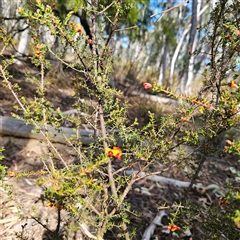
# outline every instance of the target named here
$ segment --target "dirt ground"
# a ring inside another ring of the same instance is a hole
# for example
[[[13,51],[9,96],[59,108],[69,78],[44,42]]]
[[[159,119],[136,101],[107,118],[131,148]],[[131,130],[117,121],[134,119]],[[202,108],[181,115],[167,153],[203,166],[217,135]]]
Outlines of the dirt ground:
[[[33,219],[29,210],[34,206],[38,214],[50,224],[50,228],[54,229],[56,225],[57,212],[53,209],[46,207],[46,203],[40,200],[43,189],[36,184],[37,177],[22,177],[17,179],[6,177],[0,187],[0,192],[1,196],[0,203],[0,239],[6,240],[21,239],[33,239],[37,240],[44,239],[54,239],[53,236],[49,236],[46,232],[43,226]],[[173,187],[147,180],[139,187],[134,188],[128,195],[126,200],[132,204],[132,210],[139,212],[141,216],[130,215],[130,225],[137,228],[135,240],[140,240],[144,231],[151,222],[158,212],[160,206],[171,205],[181,200],[184,196],[184,188]],[[221,155],[213,154],[208,156],[196,181],[203,184],[203,188],[199,189],[191,190],[188,196],[189,200],[204,207],[218,204],[218,199],[214,196],[213,191],[218,185],[218,191],[225,193],[229,189],[225,183],[229,183],[234,189],[240,191],[239,182],[230,167],[240,171],[240,166],[238,162],[239,157],[232,155]],[[14,138],[10,136],[1,136],[1,145],[5,147],[4,160],[0,163],[7,166],[9,170],[18,172],[25,171],[37,171],[43,168],[40,158],[44,147],[36,140]],[[47,94],[49,100],[54,104],[55,108],[59,108],[63,111],[71,110],[74,102],[71,87],[71,81],[72,77],[71,72],[66,72],[60,76],[50,72],[47,77],[52,78],[51,89]],[[25,72],[30,70],[32,75],[38,74],[37,69],[29,65],[29,63],[21,67],[16,66],[11,69],[14,79],[21,87],[24,95],[28,97],[34,97],[34,89],[30,83],[26,81]],[[17,104],[10,91],[3,87],[2,81],[0,79],[0,115],[5,116],[10,116],[14,111],[13,106]],[[165,173],[163,176],[183,181],[188,181],[186,172],[176,167]],[[186,232],[182,234],[181,239],[205,239],[201,237],[201,231],[197,231],[197,227],[199,219],[196,218],[195,228],[191,230],[192,235],[188,237]],[[155,231],[155,239],[176,239],[170,236],[162,233],[161,228],[157,227]],[[69,162],[74,161],[74,156],[71,155],[63,145],[59,144],[56,146],[63,151],[63,156],[67,158]],[[134,111],[136,104],[134,99],[128,98],[129,102],[134,107],[131,113],[130,118],[138,117],[143,119],[143,115]],[[114,229],[106,234],[106,239],[120,239]],[[86,239],[79,230],[76,235],[72,234],[68,239]],[[9,196],[8,191],[13,189],[12,200]],[[215,186],[215,188],[204,190],[206,186]],[[63,213],[63,219],[67,217],[67,213]],[[236,225],[236,231],[238,231],[240,240],[240,235],[239,230]]]

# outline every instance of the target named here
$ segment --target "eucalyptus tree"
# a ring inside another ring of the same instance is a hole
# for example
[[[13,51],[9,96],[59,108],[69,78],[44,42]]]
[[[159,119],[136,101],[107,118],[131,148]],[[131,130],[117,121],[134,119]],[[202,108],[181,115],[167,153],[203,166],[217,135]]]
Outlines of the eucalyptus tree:
[[[27,22],[23,17],[19,16],[18,11],[19,7],[25,4],[27,2],[24,0],[4,0],[0,1],[0,14],[1,18],[0,19],[2,26],[5,31],[6,34],[15,39],[17,47],[12,45],[13,49],[18,57],[25,53],[26,53],[29,40],[28,36],[29,28]]]
[[[170,11],[169,13],[168,11],[166,18],[168,19],[162,19],[162,30],[164,34],[164,46],[163,53],[161,57],[160,68],[160,72],[158,82],[159,85],[163,85],[166,77],[166,73],[167,63],[169,56],[170,51],[169,46],[172,39],[174,39],[175,33],[175,26],[174,26],[176,22],[172,16],[172,11]],[[172,0],[168,0],[166,4],[167,7],[170,8],[172,7],[174,3]]]
[[[205,60],[206,56],[201,55],[201,57],[194,53],[198,52],[197,46],[198,48],[206,33],[198,31],[207,21],[209,14],[207,10],[212,9],[207,1],[203,2],[203,1],[192,0],[192,2],[187,1],[180,4],[173,4],[169,7],[164,8],[162,12],[171,13],[171,16],[166,14],[160,19],[160,23],[164,26],[164,21],[168,21],[167,27],[163,28],[162,35],[164,35],[167,40],[162,48],[169,50],[160,52],[161,57],[166,63],[162,66],[167,66],[167,68],[160,68],[160,74],[158,84],[161,85],[166,85],[166,79],[170,86],[174,84],[174,79],[176,79],[178,83],[177,91],[179,92],[191,94],[192,81],[194,77],[200,69],[199,68]],[[168,80],[165,75],[166,70],[170,73]],[[168,49],[169,43],[170,41],[172,47]],[[154,32],[159,31],[155,27]]]
[[[196,40],[197,22],[197,16],[199,11],[198,4],[198,0],[192,0],[192,11],[189,35],[188,43],[187,44],[187,50],[188,56],[186,53],[185,56],[184,68],[183,71],[184,77],[185,78],[181,79],[181,92],[186,92],[191,94],[191,82],[193,74],[194,62],[194,58],[191,58],[192,54],[195,50],[196,46]]]
[[[148,12],[149,0],[128,0],[121,3],[122,7],[120,10],[117,25],[112,28],[111,22],[114,17],[114,5],[118,3],[120,0],[112,1],[108,0],[100,1],[72,0],[67,1],[63,0],[42,0],[42,4],[47,4],[52,7],[56,15],[60,17],[63,20],[69,12],[73,11],[73,17],[72,21],[81,24],[86,35],[90,40],[92,37],[92,21],[90,16],[94,10],[95,11],[103,14],[97,14],[98,27],[102,27],[102,35],[104,36],[108,35],[111,31],[116,31],[116,36],[115,40],[119,40],[125,36],[132,39],[139,39],[139,36],[144,34],[143,29],[147,30],[146,26],[149,22],[145,16],[146,8]],[[13,31],[16,36],[18,44],[17,52],[24,55],[27,54],[30,37],[28,20],[19,15],[18,10],[22,7],[26,6],[32,10],[36,9],[36,4],[37,0],[4,0],[0,2],[0,12],[4,26],[8,31]],[[46,42],[50,45],[58,45],[57,39],[53,38],[46,27],[39,26],[42,30],[43,41]],[[115,39],[110,39],[112,42],[111,47],[116,48],[116,42],[112,41]],[[132,29],[133,27],[137,28],[127,32],[126,29]],[[95,4],[95,9],[89,10]],[[141,26],[141,30],[138,29],[137,26]]]

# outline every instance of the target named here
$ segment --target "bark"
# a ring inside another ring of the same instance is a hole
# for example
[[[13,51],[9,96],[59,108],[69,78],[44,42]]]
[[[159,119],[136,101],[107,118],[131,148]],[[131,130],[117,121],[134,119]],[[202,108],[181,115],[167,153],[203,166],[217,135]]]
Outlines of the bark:
[[[185,38],[185,37],[188,33],[190,29],[191,28],[186,28],[183,33],[181,37],[175,50],[174,54],[172,58],[171,64],[170,75],[170,84],[173,84],[173,76],[175,68],[175,64],[177,59],[183,43],[183,41]]]
[[[31,132],[36,129],[35,128],[32,124],[27,125],[24,121],[9,117],[4,117],[0,116],[0,135],[3,136],[10,136],[22,138],[36,139],[41,140],[45,140],[42,134],[41,133]],[[66,138],[70,138],[72,135],[76,135],[76,131],[75,133],[72,128],[61,127],[60,130],[61,130],[63,134],[62,134],[54,128],[50,126],[47,126],[48,132],[52,142],[55,143],[60,143],[67,144]],[[79,139],[83,145],[88,145],[94,141],[93,137],[91,137],[95,134],[93,130],[79,130],[80,139]]]
[[[157,102],[159,104],[171,104],[176,105],[178,104],[178,100],[173,99],[165,97],[160,97],[155,95],[147,94],[136,91],[132,91],[129,95],[138,96],[147,100],[154,101],[152,102]]]
[[[182,35],[174,52],[174,54],[172,58],[171,64],[170,75],[170,84],[173,84],[173,80],[175,68],[175,65],[178,58],[179,54],[181,50],[181,48],[183,53],[183,48],[182,50],[184,40],[186,36],[189,33],[191,26],[190,24],[188,27],[186,27],[182,34]],[[204,6],[198,14],[197,18],[199,19],[203,14],[204,13],[205,13],[208,8],[209,10],[209,4],[205,4]],[[206,57],[202,55],[201,57],[198,57],[199,61],[204,62],[204,61]],[[198,40],[200,41],[200,37]]]
[[[167,63],[169,52],[169,37],[167,34],[165,37],[165,43],[164,50],[161,61],[161,65],[159,77],[158,81],[158,85],[164,85],[166,81],[165,78],[166,73]],[[168,0],[167,4],[167,8],[171,8],[174,4],[175,3],[171,0]],[[172,11],[169,11],[167,14],[168,17],[171,17],[172,15]]]
[[[194,51],[194,45],[195,37],[197,29],[197,12],[198,0],[193,0],[192,3],[192,11],[191,26],[189,39],[188,43],[188,47],[187,51],[189,51],[185,54],[190,54],[190,56],[186,58],[186,61],[184,69],[184,74],[185,76],[183,80],[182,78],[181,85],[181,91],[182,93],[191,93],[191,81],[190,77],[192,77],[192,72],[189,76],[189,71],[192,71],[194,63],[194,57],[195,56],[191,55]],[[188,84],[188,92],[187,91],[187,82]],[[192,64],[192,66],[189,65]],[[191,58],[192,56],[192,60]]]
[[[17,22],[17,18],[16,13],[18,8],[22,2],[24,2],[24,0],[17,0],[13,1],[7,0],[1,0],[0,3],[0,15],[4,18],[9,20],[3,22],[4,27],[7,31],[8,33],[12,33],[12,31]]]
[[[29,30],[28,25],[27,23],[23,23],[23,25],[21,25],[21,28],[25,28],[25,29],[20,35],[20,39],[18,45],[16,56],[19,57],[17,56],[22,56],[27,55],[28,48],[30,40]],[[22,63],[21,62],[17,60],[16,63],[18,64]]]
[[[144,233],[142,237],[142,240],[149,240],[152,236],[154,233],[156,227],[160,225],[161,225],[162,218],[165,216],[167,216],[166,212],[163,210],[159,211],[158,213],[151,223],[147,228]]]
[[[164,85],[165,83],[165,76],[167,64],[168,50],[169,44],[167,40],[166,40],[164,48],[164,51],[162,57],[160,72],[158,81],[158,85]]]
[[[23,20],[21,20],[21,16],[19,16],[18,12],[18,8],[23,5],[26,1],[24,0],[19,0],[11,1],[7,0],[3,0],[1,1],[0,2],[0,8],[1,14],[5,19],[4,24],[3,22],[4,27],[7,31],[12,36],[18,41],[18,45],[17,49],[16,56],[19,56],[26,55],[28,48],[30,38],[29,35],[29,31],[28,24]],[[16,63],[21,63],[17,59]]]

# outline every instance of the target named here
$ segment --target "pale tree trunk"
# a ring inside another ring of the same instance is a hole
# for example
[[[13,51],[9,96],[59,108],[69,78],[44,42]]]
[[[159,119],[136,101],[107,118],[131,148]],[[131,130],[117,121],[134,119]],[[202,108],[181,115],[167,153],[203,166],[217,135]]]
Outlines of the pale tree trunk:
[[[182,35],[174,52],[174,54],[172,58],[170,72],[170,84],[173,84],[173,76],[175,68],[175,64],[176,62],[180,51],[184,40],[190,29],[191,28],[186,28],[182,34]]]
[[[193,76],[191,75],[193,74],[189,75],[189,69],[191,72],[192,65],[190,68],[190,60],[193,66],[194,63],[194,59],[192,55],[191,54],[194,50],[194,48],[193,50],[195,38],[197,26],[197,12],[198,0],[193,0],[192,3],[192,11],[191,26],[189,39],[187,53],[185,54],[189,54],[190,52],[190,57],[189,56],[186,60],[184,71],[185,76],[184,79],[181,80],[181,93],[190,93],[191,91],[191,79],[188,78]],[[187,83],[189,84],[188,88],[188,92],[187,89]],[[191,56],[193,59],[190,58]]]
[[[128,62],[130,63],[130,67],[126,76],[126,79],[133,80],[132,78],[136,79],[145,71],[145,67],[147,64],[149,58],[150,57],[146,56],[146,40],[140,42],[139,40],[135,40],[133,43],[129,44],[127,52],[127,54],[129,57],[127,58]],[[121,51],[121,54],[117,56],[121,56],[121,59],[126,59],[123,55],[125,51]]]
[[[185,90],[185,93],[191,95],[192,93],[192,81],[194,77],[194,70],[195,56],[191,56],[189,63],[187,75]],[[196,38],[195,38],[192,49],[192,51],[195,51],[197,41]]]
[[[133,52],[133,60],[134,62],[138,60],[140,54],[141,48],[139,41],[136,40],[134,44],[135,46],[133,50],[132,48]]]
[[[165,34],[165,44],[163,54],[161,60],[161,64],[159,76],[158,83],[158,85],[165,85],[166,83],[166,71],[168,58],[169,52],[169,36],[166,36]],[[173,6],[174,2],[172,0],[168,0],[167,5],[166,3],[167,8],[171,8]],[[170,19],[172,15],[172,11],[168,11],[170,12],[164,17],[170,17]]]
[[[190,95],[192,94],[192,82],[194,78],[194,67],[196,56],[194,55],[192,55],[189,62],[188,70],[187,74],[186,83],[185,92]],[[197,29],[197,28],[197,24],[199,19],[198,16],[199,11],[200,13],[201,4],[196,3],[196,10],[195,14],[196,16],[195,23],[194,25],[196,26],[195,29]],[[193,43],[192,48],[191,52],[192,51],[193,53],[196,49],[197,42],[199,41],[196,36],[196,31],[195,31]]]
[[[26,0],[17,0],[13,1],[7,0],[2,0],[0,1],[0,5],[1,15],[5,18],[6,18],[4,22],[4,26],[7,31],[10,35],[12,35],[14,31],[19,31],[19,30],[23,31],[19,34],[17,34],[13,37],[18,41],[18,45],[16,53],[15,52],[16,57],[23,56],[21,55],[26,54],[28,47],[29,42],[28,25],[24,20],[19,20],[18,8],[24,4]],[[21,61],[16,60],[16,63],[19,63]]]
[[[14,19],[16,17],[17,13],[18,6],[20,5],[22,1],[20,0],[11,1],[9,0],[1,0],[0,3],[0,13],[1,17],[6,18],[13,18],[5,20],[3,24],[5,29],[6,29],[7,33],[12,33],[13,29],[17,22],[17,19]]]
[[[123,46],[123,40],[122,36],[121,38],[117,38],[115,35],[116,40],[115,38],[114,44],[113,51],[115,55],[115,56],[119,57],[117,56],[121,56],[123,47],[122,44]]]
[[[214,9],[218,0],[212,0],[212,9]],[[232,0],[234,1],[236,0]]]
[[[16,56],[20,56],[27,55],[30,39],[28,24],[22,22],[24,21],[19,21],[23,23],[23,24],[21,24],[21,28],[26,30],[22,31],[24,32],[21,32],[19,41],[17,51]],[[16,61],[17,64],[21,63],[19,62],[21,61]]]
[[[24,20],[19,20],[18,8],[24,4],[25,4],[25,0],[16,0],[12,1],[8,0],[1,0],[0,3],[0,13],[4,20],[4,24],[3,22],[4,27],[9,35],[14,37],[18,43],[17,52],[16,50],[15,56],[17,57],[21,56],[27,52],[29,42],[28,25]],[[23,31],[19,34],[14,35],[13,33],[19,31],[19,30]],[[20,63],[20,61],[16,60],[16,63]]]
[[[161,86],[165,84],[165,76],[167,63],[168,49],[168,42],[166,39],[164,49],[161,62],[160,72],[158,81],[158,85],[162,85]]]
[[[170,62],[170,72],[169,81],[169,85],[173,85],[173,78],[175,65],[184,40],[190,29],[190,27],[186,28],[187,27],[182,26],[183,18],[184,18],[183,7],[181,4],[178,9],[178,13],[177,11],[174,11],[174,19],[176,19],[178,23],[177,22],[178,27],[179,27],[177,36],[176,37],[177,43],[178,43],[175,49],[171,59]],[[184,32],[183,30],[184,28]]]
[[[19,34],[18,35],[19,42],[18,43],[17,51],[15,55],[17,56],[15,57],[20,57],[28,54],[29,45],[30,39],[29,31],[29,27],[28,23],[24,20],[20,20],[18,26],[18,28],[24,30]],[[23,0],[19,2],[21,3],[19,5],[18,3],[17,9],[23,4],[27,1]],[[15,61],[19,66],[21,63],[22,62],[16,59]],[[17,11],[17,15],[19,18],[19,15]]]
[[[52,34],[51,33],[48,27],[44,25],[43,25],[41,26],[40,26],[39,30],[41,33],[41,37],[44,44],[46,44],[54,53],[58,52],[56,51],[61,49],[57,49],[57,46],[56,41],[57,41],[56,37]],[[72,49],[68,50],[71,51],[72,51]]]
[[[181,49],[183,45],[183,42],[186,36],[189,33],[191,26],[190,24],[189,26],[187,26],[183,32],[181,37],[178,41],[178,44],[174,52],[174,54],[171,61],[170,76],[170,84],[173,84],[173,79],[174,75],[175,65],[179,55]],[[199,19],[205,11],[209,8],[209,4],[205,4],[203,8],[199,13],[198,16]],[[181,52],[185,52],[183,50],[183,48]],[[203,59],[202,57],[201,59]]]

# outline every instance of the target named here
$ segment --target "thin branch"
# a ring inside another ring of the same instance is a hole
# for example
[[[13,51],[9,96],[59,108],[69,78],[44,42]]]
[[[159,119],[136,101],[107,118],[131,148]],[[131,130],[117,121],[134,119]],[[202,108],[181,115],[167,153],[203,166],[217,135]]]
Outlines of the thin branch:
[[[160,12],[154,14],[149,17],[154,17],[154,16],[162,14],[162,16],[156,21],[159,22],[164,15],[168,12],[172,10],[181,6],[181,5],[189,3],[189,0],[185,0],[185,1],[178,4],[172,7]]]
[[[57,234],[59,234],[61,219],[61,210],[59,207],[57,210],[58,215],[57,213],[58,216],[57,220],[57,224],[55,232],[55,234],[59,235]]]
[[[75,67],[71,66],[72,65],[68,63],[61,58],[56,55],[49,47],[48,50],[53,56],[54,54],[54,57],[66,66],[77,72],[82,73],[86,73],[86,71],[76,69]]]
[[[86,224],[81,223],[80,225],[81,229],[84,233],[84,234],[90,238],[91,239],[100,240],[104,240],[102,238],[94,236],[95,235],[91,234],[85,225]]]
[[[118,173],[130,168],[131,167],[132,167],[137,164],[139,163],[137,162],[133,162],[135,163],[132,163],[119,169],[114,172],[113,171],[113,175],[119,174]]]
[[[123,31],[130,30],[136,28],[138,28],[137,24],[136,26],[133,26],[125,28],[119,29],[115,29],[115,32]]]
[[[102,14],[109,9],[112,5],[116,3],[114,0],[113,2],[109,4],[106,8],[99,12],[97,12],[97,15],[101,15]]]
[[[50,141],[48,137],[45,133],[37,123],[37,122],[32,119],[31,120],[31,121],[36,128],[39,129],[40,132],[43,136],[49,145],[57,155],[60,159],[66,168],[68,169],[68,167],[61,155],[58,151],[54,146],[52,142]],[[16,93],[13,89],[11,83],[8,79],[2,67],[2,65],[0,65],[0,71],[2,74],[3,79],[4,79],[7,84],[8,88],[12,93],[17,102],[24,112],[27,112],[27,110],[22,103]]]
[[[149,240],[153,234],[155,230],[155,228],[159,225],[161,225],[161,221],[164,216],[167,216],[166,212],[163,210],[161,210],[153,220],[151,223],[144,232],[143,237],[142,235],[142,240]]]
[[[101,104],[99,106],[99,112],[100,124],[101,130],[103,141],[104,150],[106,150],[108,147],[106,140],[107,136],[106,133],[105,122],[104,124],[103,110]],[[108,166],[107,169],[108,173],[109,181],[111,188],[111,189],[113,196],[117,198],[118,196],[114,179],[112,169],[111,161],[109,158],[108,162]]]
[[[199,174],[202,169],[203,165],[206,160],[206,157],[203,155],[201,160],[196,171],[195,170],[194,176],[193,176],[191,181],[188,187],[188,189],[187,189],[185,194],[186,194],[192,189],[194,181],[197,179]]]
[[[3,21],[8,20],[6,21],[11,20],[17,20],[18,21],[22,19],[26,19],[27,18],[22,16],[18,17],[2,17],[1,15],[0,20],[5,20]]]
[[[42,221],[40,221],[36,218],[33,216],[31,216],[35,221],[48,231],[49,233],[53,233],[47,226],[42,223],[40,222]]]
[[[118,20],[119,10],[118,8],[115,14],[114,19],[114,20],[112,24],[110,34],[109,34],[107,39],[105,43],[105,46],[102,51],[99,57],[99,63],[100,63],[102,58],[107,48],[106,48],[108,45],[110,41],[114,35],[116,27],[117,22]],[[102,64],[98,64],[100,65]]]

